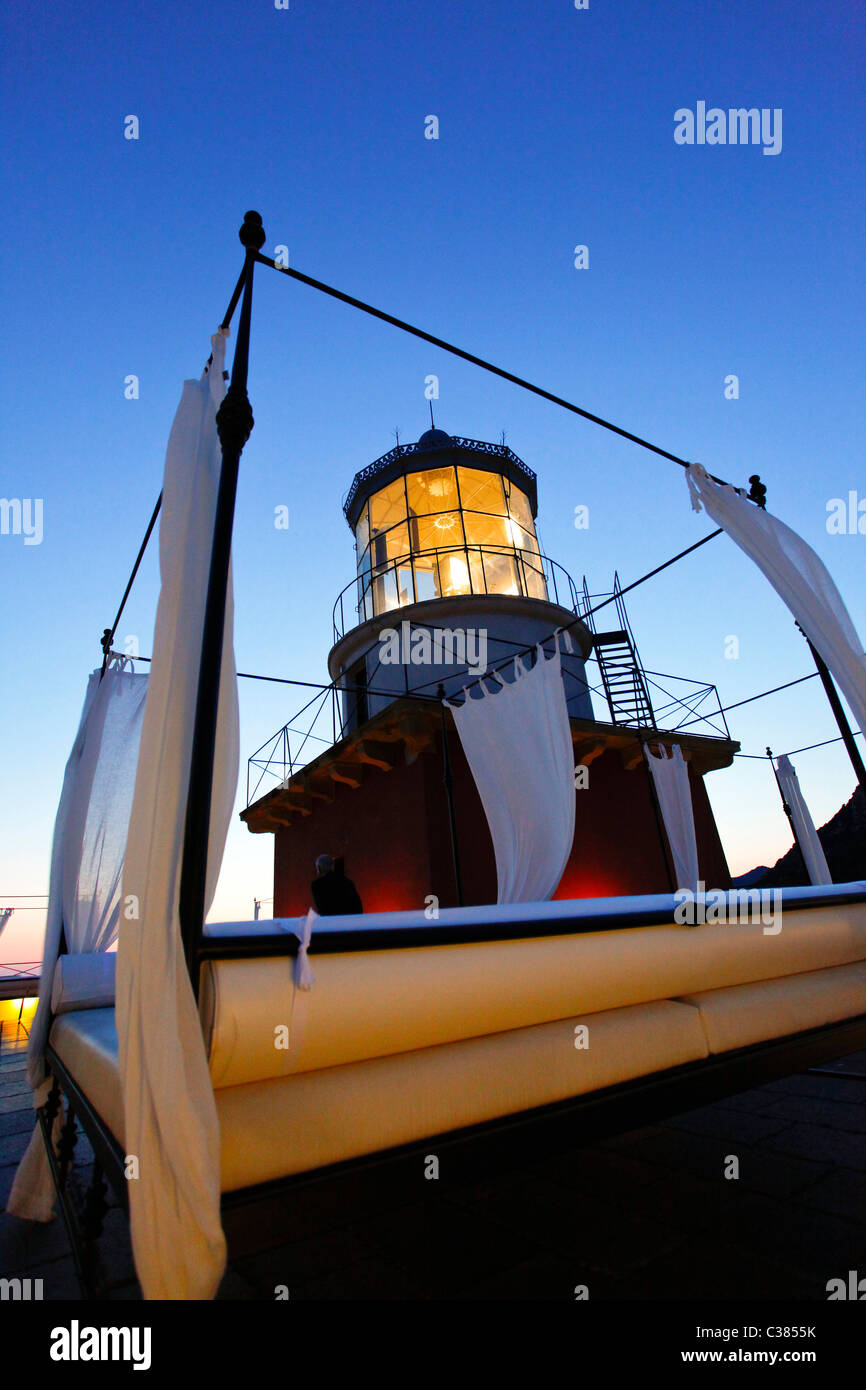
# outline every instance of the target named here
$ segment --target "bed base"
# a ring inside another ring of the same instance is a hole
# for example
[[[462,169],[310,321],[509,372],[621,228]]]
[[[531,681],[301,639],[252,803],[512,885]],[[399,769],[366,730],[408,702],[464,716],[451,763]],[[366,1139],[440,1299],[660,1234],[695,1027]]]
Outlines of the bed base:
[[[321,1232],[324,1222],[339,1225],[349,1213],[417,1201],[427,1154],[435,1153],[440,1163],[440,1179],[431,1195],[533,1159],[588,1145],[866,1048],[866,1015],[745,1047],[551,1104],[422,1139],[405,1145],[225,1194],[221,1203],[230,1261]],[[122,1149],[50,1045],[45,1060],[54,1083],[48,1103],[38,1114],[61,1209],[66,1224],[84,1299],[101,1298],[97,1244],[106,1208],[106,1179],[123,1209],[129,1210]],[[81,1214],[71,1200],[68,1181],[77,1121],[89,1140],[95,1155],[93,1176]],[[48,1138],[63,1097],[68,1109],[56,1155]]]

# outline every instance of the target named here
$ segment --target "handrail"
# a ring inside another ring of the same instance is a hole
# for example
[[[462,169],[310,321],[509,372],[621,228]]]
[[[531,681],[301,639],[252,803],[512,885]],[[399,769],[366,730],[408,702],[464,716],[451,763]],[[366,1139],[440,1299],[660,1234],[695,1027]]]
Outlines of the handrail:
[[[510,465],[521,476],[534,500],[536,484],[536,473],[506,445],[454,436],[447,436],[447,442],[399,444],[358,472],[355,476],[347,494],[343,506],[344,514],[349,517],[356,495],[366,483],[384,473],[396,462],[408,456],[417,455],[423,457],[433,453],[459,452],[465,454],[481,454],[495,457]]]
[[[496,596],[500,591],[488,587],[484,558],[511,559],[517,565],[521,597],[537,597],[530,592],[526,569],[542,579],[549,601],[551,584],[553,589],[552,601],[579,616],[581,612],[577,588],[569,572],[560,564],[541,552],[516,547],[485,545],[467,543],[411,552],[355,576],[338,594],[334,604],[332,617],[335,643],[340,641],[351,629],[372,618],[395,612],[408,605],[399,603],[376,611],[372,595],[374,585],[385,583],[390,575],[400,570],[410,570],[412,578],[412,603],[423,601],[418,598],[414,561],[433,558],[436,574],[439,569],[440,559],[456,555],[465,556],[470,588],[466,596]],[[484,589],[475,589],[470,559],[479,562]],[[350,611],[350,621],[346,618],[344,598],[353,589],[358,590],[358,599]],[[361,616],[362,609],[368,601],[371,611]],[[560,586],[564,592],[560,598]]]

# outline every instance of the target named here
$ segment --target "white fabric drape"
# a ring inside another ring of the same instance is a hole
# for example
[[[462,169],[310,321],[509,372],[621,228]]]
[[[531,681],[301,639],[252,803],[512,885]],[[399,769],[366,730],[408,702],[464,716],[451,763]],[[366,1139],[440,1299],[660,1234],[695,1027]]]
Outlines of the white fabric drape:
[[[52,984],[63,928],[69,953],[105,952],[117,938],[120,903],[120,881],[131,805],[148,677],[126,669],[127,663],[122,659],[110,662],[101,681],[99,670],[90,675],[78,731],[67,763],[53,837],[47,916],[38,1004],[28,1039],[27,1078],[34,1091],[34,1106],[44,1105],[49,1087],[45,1081],[44,1054],[50,1025]],[[23,1219],[50,1221],[53,1215],[54,1189],[38,1124],[16,1174],[7,1209]]]
[[[862,732],[866,735],[866,654],[836,585],[820,558],[803,539],[780,520],[735,491],[731,486],[714,483],[700,464],[687,467],[687,480],[694,510],[705,509],[764,573],[826,664],[849,705]]]
[[[785,801],[790,809],[792,821],[797,841],[802,852],[811,884],[815,885],[832,883],[832,879],[820,840],[810,812],[802,793],[796,772],[787,755],[781,755],[774,760],[779,782]]]
[[[224,394],[225,333],[213,337],[213,363],[202,381],[186,381],[168,442],[160,530],[161,587],[122,890],[125,904],[135,904],[137,917],[125,906],[120,928],[117,974],[117,1015],[127,1154],[137,1157],[139,1178],[130,1181],[130,1220],[137,1273],[146,1299],[208,1299],[216,1292],[225,1264],[225,1242],[220,1222],[219,1129],[198,1011],[185,965],[179,930],[179,889],[201,643],[221,457],[214,415]],[[228,583],[207,871],[206,912],[213,898],[235,796],[239,758],[237,686],[234,662],[232,578]]]
[[[670,757],[665,756],[665,749],[662,744],[656,757],[646,745],[645,750],[674,864],[674,871],[677,890],[697,891],[699,867],[691,794],[687,766],[679,745],[672,745]]]
[[[559,884],[571,851],[575,824],[574,756],[558,647],[548,660],[539,644],[534,667],[528,671],[519,657],[515,659],[515,678],[507,684],[497,675],[501,688],[488,693],[481,684],[481,696],[467,696],[460,707],[449,703],[465,754],[481,798],[490,829],[496,860],[499,903],[549,900]]]

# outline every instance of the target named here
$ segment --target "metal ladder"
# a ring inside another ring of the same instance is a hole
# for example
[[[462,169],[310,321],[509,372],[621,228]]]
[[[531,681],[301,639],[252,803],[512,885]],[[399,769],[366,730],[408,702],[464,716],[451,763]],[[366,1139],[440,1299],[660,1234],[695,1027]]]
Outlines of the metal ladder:
[[[616,629],[597,632],[590,619],[593,635],[593,649],[597,660],[612,723],[629,725],[651,729],[655,728],[655,718],[646,681],[628,621],[617,572],[615,573],[613,592],[619,625]],[[591,606],[591,599],[584,579],[584,591],[587,608]]]

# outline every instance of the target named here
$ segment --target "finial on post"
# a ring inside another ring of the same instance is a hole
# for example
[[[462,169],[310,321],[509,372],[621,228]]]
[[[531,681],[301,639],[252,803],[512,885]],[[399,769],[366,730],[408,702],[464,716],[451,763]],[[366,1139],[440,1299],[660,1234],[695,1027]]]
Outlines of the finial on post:
[[[266,240],[266,235],[262,223],[262,216],[257,212],[252,210],[245,213],[242,227],[239,230],[239,239],[247,251],[259,251]]]

